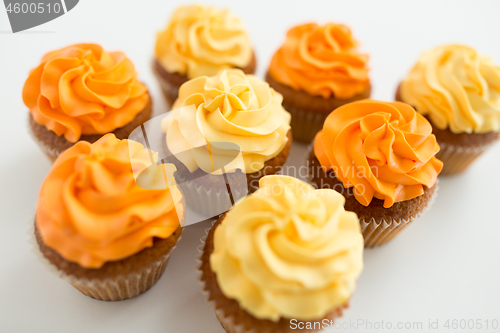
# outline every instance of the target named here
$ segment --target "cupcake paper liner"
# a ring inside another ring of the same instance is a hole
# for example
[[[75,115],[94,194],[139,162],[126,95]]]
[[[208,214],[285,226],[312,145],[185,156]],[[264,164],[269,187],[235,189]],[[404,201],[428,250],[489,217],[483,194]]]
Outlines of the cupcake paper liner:
[[[291,126],[293,133],[293,139],[297,141],[305,143],[309,143],[313,140],[316,135],[323,127],[324,122],[330,112],[323,113],[307,111],[299,108],[287,105],[284,105],[284,107],[291,115]]]
[[[181,189],[186,199],[187,206],[203,216],[205,219],[214,217],[224,213],[233,206],[229,193],[226,189],[215,190],[214,188],[208,189],[203,185],[197,184],[195,180],[187,180],[176,174],[178,185]],[[248,194],[248,189],[246,188],[230,187],[234,203]]]
[[[207,302],[214,312],[221,325],[227,333],[260,333],[254,328],[246,329],[242,323],[238,324],[234,321],[233,317],[227,315],[223,308],[217,308],[217,304],[214,300],[210,300],[210,292],[206,290],[205,281],[202,280],[202,276],[203,272],[201,269],[202,263],[202,257],[204,250],[206,240],[210,231],[213,227],[217,221],[217,219],[214,219],[211,224],[211,227],[205,229],[205,235],[201,237],[200,242],[202,243],[197,247],[198,253],[196,258],[197,264],[197,271],[198,275],[197,280],[199,284],[201,291]]]
[[[389,221],[382,219],[377,220],[373,218],[367,221],[364,219],[359,219],[362,234],[364,239],[365,248],[370,248],[382,245],[390,241],[413,221],[424,215],[431,207],[434,203],[437,197],[439,188],[439,180],[436,180],[436,187],[426,207],[424,208],[413,216],[407,219],[393,219]]]
[[[228,322],[226,327],[223,322],[225,322],[226,315],[223,309],[217,308],[216,302],[214,300],[210,300],[210,293],[206,290],[206,286],[205,281],[202,280],[203,271],[201,270],[202,262],[202,257],[204,250],[206,240],[210,231],[213,227],[217,221],[215,218],[211,223],[211,227],[205,229],[204,235],[200,239],[201,244],[197,248],[198,253],[196,257],[197,282],[198,282],[201,292],[205,299],[207,303],[213,310],[222,327],[229,333],[228,327],[235,327],[233,320],[231,318],[231,322],[229,322],[230,318],[226,318]],[[254,333],[258,333],[254,331],[246,331],[242,326],[239,332]]]
[[[443,169],[441,174],[448,175],[456,174],[460,173],[464,171],[471,165],[473,161],[486,151],[494,143],[490,143],[482,146],[474,147],[467,147],[452,145],[453,144],[439,142],[441,149],[435,156],[444,163]]]
[[[159,279],[162,275],[166,267],[171,251],[164,255],[150,266],[141,270],[140,272],[136,272],[113,279],[98,280],[80,279],[64,274],[63,278],[67,280],[71,284],[82,293],[97,300],[110,301],[119,301],[135,297],[149,290]]]
[[[53,273],[57,276],[65,280],[78,290],[85,295],[98,300],[109,301],[119,301],[129,299],[137,296],[149,290],[160,278],[165,270],[170,255],[177,246],[174,246],[166,253],[148,267],[144,268],[138,272],[118,276],[112,279],[108,278],[102,280],[96,279],[80,278],[60,270],[45,257],[40,250],[35,236],[34,217],[29,220],[30,227],[28,231],[29,237],[29,242],[32,247],[32,252],[37,256],[37,260],[44,265],[47,270]],[[181,235],[178,239],[180,242]]]

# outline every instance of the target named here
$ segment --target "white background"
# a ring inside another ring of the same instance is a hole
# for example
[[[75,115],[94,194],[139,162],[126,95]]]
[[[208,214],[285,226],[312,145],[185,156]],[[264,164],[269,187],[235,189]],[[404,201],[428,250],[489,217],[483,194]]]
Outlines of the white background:
[[[1,211],[0,248],[0,332],[224,332],[200,293],[196,282],[195,261],[196,249],[207,222],[187,227],[163,277],[150,291],[134,299],[116,303],[100,302],[84,296],[64,281],[57,278],[38,262],[29,245],[27,231],[35,209],[39,187],[52,166],[27,134],[27,109],[22,102],[21,91],[29,70],[37,65],[44,52],[79,42],[97,42],[109,50],[123,50],[132,60],[153,95],[156,115],[165,112],[163,100],[149,66],[153,51],[156,31],[163,28],[170,14],[180,1],[138,1],[82,0],[72,11],[56,20],[22,33],[11,34],[4,8],[0,8],[0,101],[1,123],[0,202]],[[500,144],[490,150],[465,173],[454,177],[441,177],[439,197],[429,213],[409,227],[390,244],[364,252],[365,267],[348,310],[338,323],[361,320],[390,322],[395,328],[398,322],[423,322],[423,329],[390,330],[396,332],[429,332],[428,322],[438,320],[441,332],[484,331],[485,320],[500,319],[500,220],[499,216],[500,164]],[[229,7],[243,19],[253,40],[258,58],[258,75],[262,77],[272,54],[282,42],[287,29],[298,22],[331,20],[348,24],[369,55],[374,99],[393,101],[394,89],[422,51],[443,43],[466,43],[493,57],[500,65],[500,1],[262,1],[212,1],[214,5]],[[484,330],[447,330],[443,327],[447,319],[480,319]],[[294,142],[289,163],[300,167],[305,156],[305,147]],[[359,326],[335,330],[339,332],[386,332]]]

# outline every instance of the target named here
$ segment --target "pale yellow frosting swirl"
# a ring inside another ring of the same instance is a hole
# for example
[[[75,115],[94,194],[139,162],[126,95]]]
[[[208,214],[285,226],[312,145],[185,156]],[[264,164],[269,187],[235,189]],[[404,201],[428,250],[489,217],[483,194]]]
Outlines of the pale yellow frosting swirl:
[[[214,251],[210,258],[211,268],[216,274],[218,284],[226,297],[237,300],[241,307],[256,318],[277,321],[281,318],[304,320],[313,320],[322,318],[325,314],[348,301],[355,287],[356,280],[362,269],[363,239],[356,213],[344,211],[344,197],[336,191],[329,189],[316,189],[304,182],[292,177],[284,176],[265,176],[260,181],[260,189],[240,201],[229,211],[215,231],[214,240]]]
[[[170,72],[175,72],[188,76],[189,79],[204,75],[211,76],[216,74],[221,69],[234,67],[243,68],[249,65],[253,53],[249,37],[240,19],[231,14],[228,10],[196,5],[179,7],[173,14],[165,30],[158,32],[155,51],[157,59],[164,68]]]
[[[180,86],[179,97],[173,105],[173,110],[162,122],[162,128],[166,135],[167,147],[192,173],[199,168],[208,173],[221,173],[221,169],[215,171],[207,161],[224,159],[224,151],[213,149],[209,151],[210,144],[223,142],[234,144],[239,148],[242,158],[236,158],[225,166],[225,173],[239,169],[246,173],[252,173],[262,169],[266,161],[272,159],[281,152],[288,140],[287,133],[290,128],[290,115],[282,106],[282,95],[274,91],[267,83],[252,75],[246,75],[239,69],[226,69],[211,77],[202,76],[191,80]],[[193,154],[186,154],[189,150]]]
[[[473,48],[462,45],[444,45],[424,52],[401,85],[401,96],[403,101],[415,107],[417,111],[428,116],[436,127],[440,129],[448,128],[455,133],[477,133],[500,132],[500,67],[494,65],[490,58],[480,55]]]

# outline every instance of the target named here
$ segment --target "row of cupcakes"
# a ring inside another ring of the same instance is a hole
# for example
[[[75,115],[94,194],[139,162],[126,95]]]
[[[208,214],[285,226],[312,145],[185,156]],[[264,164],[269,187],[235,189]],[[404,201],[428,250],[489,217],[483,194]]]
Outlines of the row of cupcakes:
[[[119,138],[127,138],[133,129],[149,119],[151,112],[151,99],[145,86],[137,80],[133,64],[121,52],[107,52],[95,44],[80,44],[51,52],[44,56],[40,65],[32,71],[23,90],[23,100],[30,110],[30,128],[39,144],[52,160],[61,152],[79,140],[93,142],[105,133],[112,132]],[[430,121],[442,149],[438,156],[445,163],[443,174],[453,174],[465,170],[473,160],[500,138],[500,68],[472,48],[461,45],[443,45],[423,53],[397,90],[396,99],[410,104]],[[339,106],[370,97],[371,86],[368,71],[368,56],[359,51],[357,42],[348,27],[340,24],[328,23],[322,26],[313,23],[296,26],[289,30],[284,43],[272,57],[266,76],[268,84],[283,96],[283,106],[292,115],[291,122],[295,140],[309,143],[321,129],[328,114]],[[153,64],[153,70],[170,105],[177,99],[181,84],[197,77],[216,75],[221,69],[239,68],[246,74],[255,73],[256,59],[248,34],[241,21],[226,10],[191,5],[179,8],[173,14],[165,30],[158,33]]]
[[[465,170],[475,158],[480,155],[500,137],[500,68],[492,63],[491,59],[464,45],[444,45],[430,50],[422,54],[413,68],[398,88],[395,99],[407,102],[428,118],[442,148],[438,156],[446,164],[442,173],[453,174]],[[347,25],[328,23],[322,26],[312,23],[292,27],[288,32],[284,43],[272,57],[265,79],[275,90],[283,95],[283,106],[292,115],[291,126],[294,131],[294,140],[310,143],[331,111],[342,105],[369,97],[371,90],[367,55],[360,52],[358,44]],[[248,36],[239,20],[227,11],[197,6],[181,7],[174,13],[167,28],[158,35],[154,68],[167,100],[173,102],[177,97],[178,89],[182,83],[198,76],[212,76],[225,67],[241,68],[246,73],[254,73],[256,59]]]

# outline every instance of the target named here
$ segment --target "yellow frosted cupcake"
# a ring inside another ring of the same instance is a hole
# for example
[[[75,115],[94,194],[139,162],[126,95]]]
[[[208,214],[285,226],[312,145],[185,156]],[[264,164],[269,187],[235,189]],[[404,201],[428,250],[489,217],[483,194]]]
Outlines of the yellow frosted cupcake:
[[[315,332],[341,315],[353,293],[357,279],[362,269],[363,239],[356,214],[344,210],[344,197],[335,191],[328,189],[317,189],[291,176],[265,176],[260,181],[260,189],[237,203],[228,213],[221,217],[210,231],[202,248],[200,271],[203,288],[214,307],[215,313],[226,332]]]
[[[179,92],[179,97],[173,106],[173,110],[162,121],[162,129],[166,134],[166,143],[167,155],[173,155],[172,161],[177,168],[176,178],[183,188],[188,204],[209,217],[217,215],[228,210],[237,199],[257,189],[259,179],[266,175],[279,173],[287,160],[292,140],[290,125],[290,115],[282,106],[282,95],[271,89],[267,83],[252,75],[246,75],[243,71],[236,69],[226,69],[211,77],[204,76],[193,79],[182,85]],[[228,190],[234,196],[234,200],[225,200]]]
[[[155,49],[155,58],[153,64],[153,70],[160,84],[169,106],[177,99],[179,87],[188,80],[201,76],[212,76],[218,73],[220,69],[231,68],[238,68],[249,74],[255,73],[256,61],[249,37],[240,19],[227,10],[197,5],[181,6],[173,13],[165,30],[158,32]]]
[[[494,65],[491,59],[480,54],[472,48],[464,45],[444,45],[424,52],[399,87],[395,98],[413,106],[431,122],[433,131],[441,147],[441,151],[435,156],[444,162],[443,174],[453,174],[462,172],[489,147],[500,138],[500,67]]]

